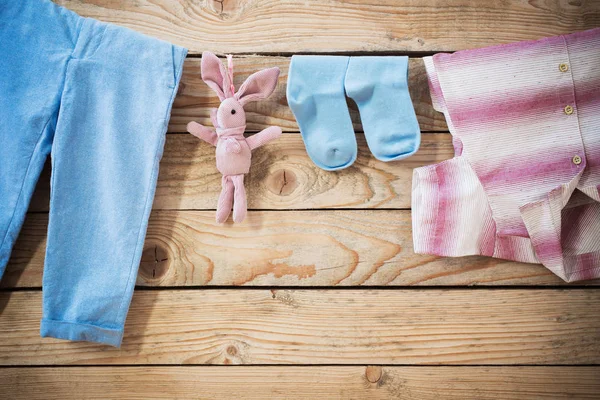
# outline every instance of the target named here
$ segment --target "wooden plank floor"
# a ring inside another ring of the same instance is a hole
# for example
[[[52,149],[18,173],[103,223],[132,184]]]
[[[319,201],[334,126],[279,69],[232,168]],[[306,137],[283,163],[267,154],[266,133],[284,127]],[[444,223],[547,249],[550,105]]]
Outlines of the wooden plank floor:
[[[410,207],[412,169],[453,157],[451,139],[444,118],[432,108],[422,59],[424,55],[543,37],[600,26],[600,1],[381,0],[376,1],[178,0],[62,0],[57,2],[83,15],[122,25],[190,48],[179,91],[175,101],[150,224],[122,348],[39,338],[41,283],[48,214],[49,168],[44,172],[0,287],[0,399],[137,399],[170,398],[233,399],[600,399],[600,280],[567,285],[541,266],[480,257],[448,258],[412,254]],[[290,55],[295,54],[410,55],[410,92],[423,134],[418,154],[401,162],[384,163],[374,159],[367,148],[356,107],[349,103],[359,146],[359,157],[352,167],[336,173],[322,171],[310,162],[284,94]],[[250,211],[245,223],[216,225],[213,212],[221,183],[212,148],[183,132],[189,119],[209,124],[209,111],[218,100],[200,78],[200,53],[204,50],[236,54],[236,85],[257,69],[277,64],[282,71],[276,92],[266,101],[248,105],[248,128],[252,132],[277,123],[287,132],[282,138],[256,151],[247,183]]]

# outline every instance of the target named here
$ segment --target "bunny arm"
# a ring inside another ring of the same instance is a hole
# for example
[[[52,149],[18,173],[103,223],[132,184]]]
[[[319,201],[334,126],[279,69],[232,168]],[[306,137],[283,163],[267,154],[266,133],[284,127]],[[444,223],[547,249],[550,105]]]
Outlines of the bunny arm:
[[[190,121],[187,126],[187,131],[193,135],[201,139],[214,146],[218,145],[217,144],[218,137],[215,131],[200,124],[194,121]]]
[[[277,126],[271,126],[247,138],[246,141],[251,150],[255,149],[267,143],[268,142],[277,138],[282,134],[282,129]]]

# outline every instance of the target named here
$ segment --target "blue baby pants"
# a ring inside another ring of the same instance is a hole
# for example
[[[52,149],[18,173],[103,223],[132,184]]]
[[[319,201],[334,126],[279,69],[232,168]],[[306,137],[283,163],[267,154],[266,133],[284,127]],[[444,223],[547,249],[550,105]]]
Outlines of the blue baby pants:
[[[51,154],[52,172],[48,235],[43,282],[43,317],[40,335],[71,340],[84,340],[119,346],[140,260],[171,108],[181,74],[186,49],[116,26],[85,18],[45,0],[0,1],[0,278],[4,271],[14,243],[23,222],[33,190],[47,156]]]

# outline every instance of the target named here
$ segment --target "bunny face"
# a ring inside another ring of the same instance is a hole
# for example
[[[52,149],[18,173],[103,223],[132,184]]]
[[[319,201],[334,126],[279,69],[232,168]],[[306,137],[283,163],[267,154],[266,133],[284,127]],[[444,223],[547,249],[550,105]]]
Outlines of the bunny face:
[[[246,122],[246,116],[243,107],[235,98],[231,97],[224,100],[223,101],[218,108],[216,116],[219,127],[224,129],[235,128],[245,126]]]
[[[246,116],[243,108],[247,103],[265,99],[272,94],[276,87],[280,70],[276,67],[270,68],[259,71],[249,76],[236,93],[233,83],[233,64],[232,57],[228,55],[228,67],[226,68],[223,64],[213,53],[207,52],[203,52],[201,62],[201,70],[202,78],[207,85],[217,94],[222,103],[219,107],[216,113],[216,121],[220,128],[226,129],[245,126],[246,122]]]

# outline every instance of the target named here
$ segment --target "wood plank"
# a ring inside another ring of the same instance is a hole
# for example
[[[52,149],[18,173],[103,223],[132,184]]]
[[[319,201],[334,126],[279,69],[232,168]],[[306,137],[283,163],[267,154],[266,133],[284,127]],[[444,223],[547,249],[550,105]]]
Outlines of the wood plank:
[[[300,135],[290,133],[254,151],[251,172],[245,177],[249,209],[281,209],[366,208],[410,208],[412,175],[414,168],[439,162],[451,158],[454,154],[450,134],[424,134],[420,150],[413,156],[401,161],[387,163],[379,161],[372,156],[361,133],[357,135],[359,154],[353,166],[338,172],[328,172],[317,167],[309,158]],[[221,175],[216,169],[214,147],[188,134],[168,135],[159,175],[154,205],[154,210],[169,209],[194,209],[209,210],[214,209],[221,189]],[[43,174],[31,204],[30,211],[48,211],[50,187],[49,164]]]
[[[272,125],[277,125],[287,132],[299,132],[298,126],[286,99],[286,86],[290,57],[268,57],[246,56],[234,58],[235,70],[234,83],[238,88],[249,75],[261,69],[276,66],[280,68],[281,72],[278,85],[274,93],[267,99],[263,101],[250,103],[246,106],[247,124],[248,131],[257,131]],[[200,65],[200,58],[188,58],[185,62],[179,90],[173,105],[169,128],[169,132],[185,132],[187,123],[191,120],[196,120],[201,123],[212,126],[210,119],[210,109],[219,106],[218,99],[212,90],[201,80]],[[411,58],[409,62],[409,90],[421,129],[425,132],[434,131],[448,131],[447,125],[442,114],[435,111],[432,107],[424,64],[422,58]],[[355,130],[362,131],[357,107],[353,101],[348,101],[349,107]]]
[[[523,1],[451,0],[440,2],[435,0],[409,1],[394,0],[346,1],[293,0],[283,2],[271,0],[224,1],[162,0],[138,0],[134,2],[107,0],[58,0],[59,3],[85,16],[129,27],[144,33],[187,47],[196,54],[206,50],[217,52],[254,52],[281,53],[316,52],[449,51],[545,37],[600,26],[600,3],[593,1]]]
[[[483,257],[446,258],[413,253],[410,215],[409,211],[353,211],[250,212],[246,221],[240,225],[214,223],[214,212],[184,211],[155,211],[151,217],[137,284],[143,286],[245,285],[250,286],[327,286],[386,285],[393,286],[416,285],[428,286],[447,285],[567,285],[541,265],[518,263]],[[2,282],[3,287],[41,287],[41,282],[47,225],[47,214],[30,214],[14,249]],[[600,279],[583,284],[599,284]]]
[[[74,342],[39,337],[41,292],[22,291],[0,294],[0,365],[120,364],[410,364],[485,365],[514,364],[555,365],[598,364],[600,360],[600,291],[591,289],[565,290],[501,289],[493,290],[237,290],[146,290],[136,292],[129,312],[122,349],[83,342]]]
[[[392,398],[407,400],[465,400],[504,399],[508,400],[537,399],[600,399],[600,367],[444,367],[340,366],[282,367],[278,366],[233,368],[220,366],[182,367],[141,367],[0,368],[0,392],[12,400],[119,399],[143,399],[186,398],[256,400],[275,398],[295,399],[386,400]]]

